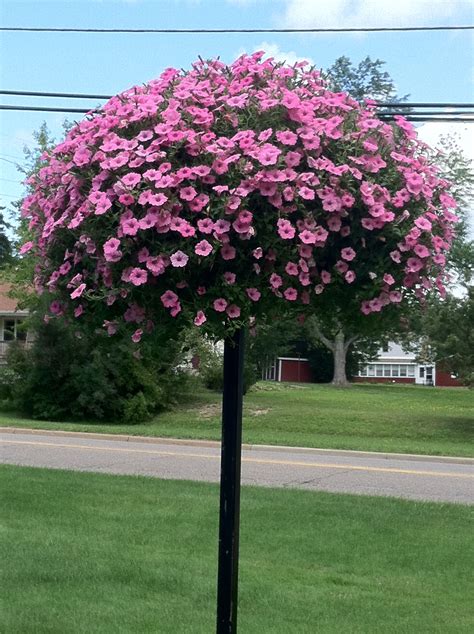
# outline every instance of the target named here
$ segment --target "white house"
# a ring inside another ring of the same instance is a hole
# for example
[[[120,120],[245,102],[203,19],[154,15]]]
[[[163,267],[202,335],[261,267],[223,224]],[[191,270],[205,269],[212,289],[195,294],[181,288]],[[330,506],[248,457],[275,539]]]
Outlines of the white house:
[[[30,341],[30,336],[23,326],[23,322],[28,315],[28,311],[18,309],[16,300],[10,298],[8,294],[11,289],[11,285],[7,284],[0,284],[0,365],[6,364],[6,353],[10,344],[14,341],[24,342],[26,346]]]

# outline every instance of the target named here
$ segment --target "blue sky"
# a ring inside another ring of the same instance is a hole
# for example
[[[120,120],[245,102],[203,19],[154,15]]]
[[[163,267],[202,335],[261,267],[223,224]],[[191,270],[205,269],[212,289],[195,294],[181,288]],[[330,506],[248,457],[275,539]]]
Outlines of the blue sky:
[[[197,56],[208,57],[220,56],[224,61],[231,61],[242,52],[263,49],[289,61],[299,58],[311,59],[319,67],[327,67],[339,56],[346,55],[357,62],[367,55],[384,60],[400,94],[409,93],[412,101],[474,101],[473,41],[471,32],[416,32],[360,35],[237,34],[215,35],[2,33],[0,42],[1,80],[2,89],[65,92],[94,92],[112,94],[155,77],[167,66],[187,68]],[[2,0],[1,21],[4,26],[32,26],[104,28],[243,28],[361,26],[468,24],[474,23],[473,4],[468,0],[238,0],[112,0],[42,1]],[[31,143],[31,134],[45,119],[55,135],[60,133],[63,114],[0,112],[0,204],[7,204],[21,194],[20,176],[11,162],[21,159],[23,143]],[[53,105],[52,100],[2,97],[1,103],[12,103]],[[456,125],[467,150],[471,144],[466,126]],[[448,129],[440,124],[427,124],[436,128],[430,137]],[[90,101],[69,103],[74,107],[96,105]],[[66,101],[56,100],[54,105],[69,105]]]

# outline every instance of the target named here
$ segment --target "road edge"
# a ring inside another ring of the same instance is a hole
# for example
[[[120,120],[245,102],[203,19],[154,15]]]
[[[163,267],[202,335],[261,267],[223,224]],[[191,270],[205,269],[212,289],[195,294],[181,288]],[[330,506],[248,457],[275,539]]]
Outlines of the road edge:
[[[424,462],[437,462],[474,465],[474,458],[464,457],[415,454],[377,452],[350,450],[285,446],[280,445],[247,444],[243,443],[242,450],[251,451],[291,452],[318,455],[331,455],[362,457],[391,460],[395,459],[402,460]],[[134,442],[171,445],[184,445],[194,447],[211,447],[216,448],[220,447],[220,441],[140,436],[91,432],[80,432],[61,430],[48,430],[0,426],[0,433],[39,435],[45,435],[63,437],[94,439],[111,441]]]

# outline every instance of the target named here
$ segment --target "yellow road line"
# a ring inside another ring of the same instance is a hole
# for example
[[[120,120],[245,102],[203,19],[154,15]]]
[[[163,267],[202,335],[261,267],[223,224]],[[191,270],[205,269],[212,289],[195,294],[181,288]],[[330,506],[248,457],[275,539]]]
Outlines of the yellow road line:
[[[443,472],[377,467],[310,462],[263,459],[242,457],[242,462],[261,464],[304,467],[308,468],[331,469],[389,473],[415,475],[474,479],[474,475],[467,474]],[[220,455],[192,453],[184,453],[133,448],[111,447],[100,447],[78,444],[52,443],[37,441],[2,440],[1,442],[8,444],[41,446],[98,451],[105,451],[148,454],[166,457],[193,458],[210,459],[220,460]]]

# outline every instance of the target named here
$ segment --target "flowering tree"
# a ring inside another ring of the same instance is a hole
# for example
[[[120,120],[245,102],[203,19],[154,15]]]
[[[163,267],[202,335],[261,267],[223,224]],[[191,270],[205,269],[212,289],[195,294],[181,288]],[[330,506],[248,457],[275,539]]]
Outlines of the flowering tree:
[[[452,236],[454,202],[408,122],[398,116],[393,124],[379,121],[371,104],[362,105],[346,94],[328,91],[318,73],[302,63],[289,67],[257,54],[241,57],[229,66],[219,61],[197,61],[189,73],[168,68],[159,79],[120,94],[69,131],[65,141],[44,156],[44,166],[29,181],[34,190],[22,205],[34,236],[22,249],[36,253],[35,286],[54,294],[49,310],[55,315],[100,321],[110,335],[130,326],[135,343],[158,322],[188,321],[217,337],[225,337],[218,610],[218,632],[235,632],[242,391],[242,326],[287,313],[310,314],[338,308],[338,315],[355,308],[361,317],[395,309],[411,297],[421,299],[434,282],[443,291],[443,267]]]

